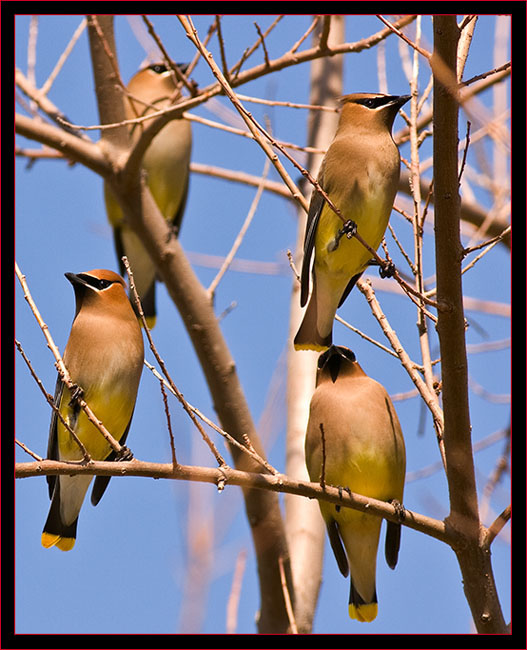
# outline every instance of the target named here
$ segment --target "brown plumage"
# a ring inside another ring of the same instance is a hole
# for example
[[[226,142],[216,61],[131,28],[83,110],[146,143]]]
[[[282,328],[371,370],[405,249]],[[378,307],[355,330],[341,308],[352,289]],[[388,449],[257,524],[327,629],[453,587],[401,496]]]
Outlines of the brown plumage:
[[[316,389],[311,400],[305,445],[306,463],[311,480],[316,482],[320,480],[323,463],[322,426],[325,443],[325,468],[324,479],[327,484],[347,488],[353,492],[380,500],[402,503],[405,473],[405,445],[397,414],[384,387],[366,375],[356,360],[352,351],[343,347],[332,346],[319,357]],[[321,501],[319,506],[326,525],[332,549],[342,574],[350,577],[349,616],[360,621],[371,621],[377,616],[376,571],[376,558],[382,518]],[[397,561],[400,539],[400,524],[387,522],[385,553],[389,567],[394,568]]]
[[[359,234],[373,249],[377,249],[385,232],[397,190],[400,169],[400,156],[391,134],[392,125],[398,110],[410,98],[368,93],[356,93],[342,97],[342,111],[335,136],[322,162],[317,181],[345,219],[355,223]],[[313,190],[307,220],[301,280],[301,307],[307,303],[311,275],[313,280],[313,290],[304,317],[294,341],[295,349],[323,351],[331,345],[333,321],[337,310],[342,304],[371,259],[371,254],[355,237],[349,238],[338,233],[343,227],[343,222],[328,205],[321,195]],[[314,250],[314,264],[311,272],[311,260]]]
[[[189,170],[192,140],[190,121],[183,119],[176,119],[169,122],[153,139],[143,158],[143,167],[146,172],[148,187],[163,216],[170,223],[175,236],[179,234],[187,197],[189,181]],[[156,277],[155,267],[141,241],[127,225],[121,209],[113,195],[109,186],[105,183],[105,200],[108,217],[114,231],[114,241],[121,273],[124,274],[124,267],[121,261],[123,254],[128,257],[134,275],[134,279],[149,327],[153,327],[156,319],[155,287]],[[181,98],[176,92],[176,83],[171,73],[164,64],[156,63],[143,68],[132,77],[127,88],[132,98],[124,100],[126,119],[132,119],[153,113],[169,106]],[[131,126],[132,142],[137,141],[148,122],[144,122]]]

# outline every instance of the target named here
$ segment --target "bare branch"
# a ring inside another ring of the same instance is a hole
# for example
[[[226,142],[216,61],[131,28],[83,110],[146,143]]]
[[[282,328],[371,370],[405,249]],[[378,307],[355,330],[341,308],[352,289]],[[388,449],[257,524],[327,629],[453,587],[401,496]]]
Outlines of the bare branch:
[[[133,274],[126,256],[121,258],[129,278],[130,288],[146,335],[151,349],[171,389],[198,430],[211,451],[220,467],[225,467],[227,464],[212,441],[197,420],[185,399],[174,383],[155,345],[143,311],[141,303],[134,283]],[[169,425],[169,431],[172,444],[173,438],[171,430]]]
[[[442,363],[442,389],[444,413],[444,440],[450,504],[449,522],[465,539],[464,545],[455,549],[464,582],[465,592],[477,630],[481,633],[506,633],[505,623],[496,590],[489,553],[482,549],[472,446],[468,391],[468,373],[465,343],[465,324],[461,276],[462,245],[460,239],[460,217],[458,187],[458,99],[452,87],[451,78],[455,74],[459,33],[455,16],[435,15],[433,20],[434,32],[434,53],[432,63],[434,75],[434,170],[435,204],[435,239],[438,300],[447,305],[448,309],[440,312],[437,325]]]
[[[299,481],[281,474],[276,476],[242,471],[228,467],[222,468],[214,468],[180,465],[147,462],[134,459],[133,461],[121,462],[96,461],[84,466],[66,462],[46,460],[35,462],[15,464],[15,478],[25,478],[48,475],[92,475],[118,477],[134,476],[148,478],[205,482],[216,485],[222,480],[228,485],[236,485],[261,491],[294,494],[312,499],[318,499],[387,519],[428,535],[454,547],[458,539],[455,531],[446,526],[444,522],[405,509],[406,516],[402,523],[390,503],[378,500],[327,485],[323,491],[318,483]]]
[[[244,222],[237,236],[218,273],[209,286],[208,291],[212,298],[221,279],[228,269],[237,252],[250,225],[254,216],[264,189],[264,184],[269,171],[269,159],[266,159],[260,183],[257,191]]]
[[[496,519],[487,530],[487,532],[484,543],[484,548],[489,549],[492,543],[502,529],[508,522],[511,516],[511,507],[509,504],[503,511]]]
[[[236,630],[236,625],[243,575],[246,565],[247,551],[243,548],[238,555],[236,562],[231,589],[227,602],[226,629],[226,634],[234,634]]]
[[[416,370],[416,366],[411,360],[400,342],[395,332],[391,327],[376,298],[373,289],[369,283],[359,279],[356,285],[365,296],[375,317],[376,317],[383,331],[401,362],[432,414],[443,465],[446,466],[446,463],[443,440],[443,413],[438,404],[435,393],[432,392]]]

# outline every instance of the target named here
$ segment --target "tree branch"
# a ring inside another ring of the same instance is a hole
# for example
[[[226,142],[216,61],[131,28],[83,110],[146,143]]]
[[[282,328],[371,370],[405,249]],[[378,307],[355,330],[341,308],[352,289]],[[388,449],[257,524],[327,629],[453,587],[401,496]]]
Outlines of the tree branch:
[[[112,185],[114,193],[128,219],[129,224],[144,244],[182,317],[204,372],[214,403],[216,411],[224,429],[243,445],[246,435],[260,457],[265,457],[236,371],[236,367],[222,333],[209,296],[197,278],[179,242],[162,216],[143,179],[138,173],[139,167],[127,165]],[[251,484],[244,484],[244,494],[247,517],[251,527],[258,565],[261,599],[260,618],[258,624],[260,632],[286,632],[289,624],[281,587],[278,558],[283,557],[291,585],[287,547],[278,500],[275,494],[255,490]],[[260,464],[232,445],[231,452],[237,468],[243,471],[258,469]],[[108,101],[99,106],[102,123],[110,116],[111,108]],[[94,69],[97,85],[110,73],[97,65]],[[105,36],[112,28],[111,21],[104,21],[99,17]],[[93,37],[93,43],[99,48],[97,39]],[[168,121],[168,116],[161,116],[160,120]],[[104,58],[100,52],[97,57]]]
[[[464,589],[478,633],[505,633],[506,629],[495,586],[489,552],[482,547],[471,439],[471,429],[468,396],[468,373],[466,353],[461,270],[463,248],[460,239],[460,219],[458,183],[458,120],[459,100],[449,80],[455,75],[459,32],[455,15],[437,15],[433,17],[434,35],[434,53],[432,59],[434,74],[434,137],[435,239],[438,301],[448,308],[439,312],[437,328],[441,352],[444,417],[444,440],[450,503],[450,513],[447,520],[464,539],[464,543],[455,549],[464,581]]]
[[[105,461],[92,461],[85,465],[49,460],[15,464],[15,478],[25,478],[49,475],[92,475],[118,477],[135,477],[205,482],[216,485],[237,485],[245,490],[291,494],[324,501],[384,518],[430,536],[451,546],[455,546],[458,540],[456,532],[443,522],[406,509],[403,522],[392,504],[334,487],[327,484],[322,488],[319,483],[297,480],[281,474],[273,475],[238,470],[229,467],[215,468],[148,462],[134,459],[130,461],[111,462]]]
[[[81,163],[104,178],[108,177],[111,173],[111,167],[100,147],[93,143],[80,138],[52,125],[40,122],[21,114],[15,114],[15,131],[20,135],[47,145],[60,152],[68,159]]]

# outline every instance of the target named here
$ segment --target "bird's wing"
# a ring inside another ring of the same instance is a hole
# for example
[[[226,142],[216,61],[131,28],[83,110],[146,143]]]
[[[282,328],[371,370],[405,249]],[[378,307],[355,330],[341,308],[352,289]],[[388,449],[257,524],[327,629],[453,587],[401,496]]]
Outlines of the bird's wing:
[[[344,577],[347,577],[349,572],[349,567],[347,557],[341,540],[337,522],[333,519],[326,522],[326,526],[330,543],[338,565],[339,569]]]
[[[313,190],[307,218],[306,233],[304,243],[304,251],[301,275],[301,291],[300,300],[302,308],[306,304],[309,292],[309,277],[310,273],[311,259],[315,243],[316,231],[325,200],[321,194],[315,190]]]
[[[178,237],[186,205],[188,193],[189,185],[189,175],[187,175],[185,186],[178,209],[171,219],[171,227],[176,237]]]
[[[95,478],[91,496],[91,503],[95,506],[99,503],[107,487],[111,477],[109,476],[96,476]],[[132,413],[129,422],[122,437],[119,441],[121,445],[125,444],[128,435],[133,415],[133,411]],[[117,452],[113,450],[104,460],[110,462],[115,460],[117,456]]]
[[[49,432],[47,454],[47,458],[50,460],[59,460],[58,453],[58,447],[57,428],[58,418],[57,411],[53,410],[51,420]],[[59,408],[63,392],[64,384],[58,374],[54,397],[54,403]],[[48,475],[46,478],[48,486],[49,498],[52,498],[57,476]]]

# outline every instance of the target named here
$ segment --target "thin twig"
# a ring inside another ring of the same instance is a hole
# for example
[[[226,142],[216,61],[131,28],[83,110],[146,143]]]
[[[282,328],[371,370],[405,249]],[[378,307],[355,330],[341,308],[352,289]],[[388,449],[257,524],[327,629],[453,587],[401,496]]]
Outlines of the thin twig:
[[[269,171],[270,161],[266,158],[262,174],[261,181],[244,222],[229,252],[226,257],[222,266],[216,276],[211,283],[207,290],[212,299],[219,283],[229,267],[243,241],[243,239],[252,221],[263,193],[265,182]]]
[[[332,15],[325,15],[323,18],[323,22],[322,29],[318,45],[318,49],[325,52],[328,48],[328,40],[330,31],[331,21]]]
[[[474,266],[477,262],[494,248],[497,244],[501,242],[504,236],[510,232],[511,228],[509,227],[504,230],[502,234],[489,240],[483,244],[466,249],[464,252],[465,256],[467,252],[471,252],[479,248],[484,247],[486,248],[470,262],[467,266],[463,268],[461,272],[463,274]]]
[[[392,350],[382,344],[355,327],[338,315],[334,318],[340,323],[346,327],[365,340],[379,348],[385,352],[396,358],[398,358],[396,353]]]
[[[458,177],[458,184],[460,184],[465,167],[470,141],[470,134],[471,122],[467,120],[466,132],[465,141],[465,145],[463,153],[462,161],[459,172]]]
[[[257,123],[249,112],[244,108],[212,57],[211,53],[205,48],[198,36],[197,31],[189,17],[179,16],[178,17],[189,38],[194,44],[205,60],[228,97],[238,111],[259,145],[270,159],[296,200],[307,213],[308,206],[305,198],[291,178],[270,147],[269,142],[280,150],[290,160],[294,160],[284,149],[277,145],[273,138]],[[302,169],[295,160],[294,163],[298,169]]]
[[[357,283],[357,287],[365,296],[371,309],[381,328],[401,362],[432,414],[439,448],[444,467],[446,466],[443,437],[443,413],[437,401],[436,394],[432,392],[416,370],[416,365],[413,363],[400,342],[395,332],[391,327],[376,298],[370,283],[365,281],[359,280]]]
[[[239,75],[241,67],[246,60],[256,51],[260,44],[261,38],[259,37],[255,43],[244,51],[239,61],[233,66],[229,72],[232,77],[236,80]],[[277,17],[269,27],[263,34],[265,38],[278,23],[283,17],[283,15],[278,15]]]
[[[172,462],[174,466],[178,465],[175,448],[175,441],[172,429],[171,423],[171,419],[167,397],[166,392],[164,386],[164,381],[160,378],[160,388],[162,395],[165,411],[167,422],[167,426],[169,434],[172,459]]]
[[[155,345],[146,321],[139,296],[136,289],[131,268],[127,257],[123,256],[121,259],[128,275],[129,279],[130,289],[134,298],[135,304],[151,349],[159,365],[173,392],[187,413],[211,451],[220,467],[225,467],[227,464],[212,441],[196,418],[182,394],[176,386],[167,370],[166,366]]]
[[[73,48],[85,29],[87,24],[86,18],[83,18],[74,33],[70,41],[59,58],[53,70],[39,91],[44,95],[48,93],[55,79],[59,73]]]
[[[187,402],[189,409],[206,424],[225,438],[228,443],[236,447],[248,455],[270,473],[275,475],[279,472],[264,459],[255,452],[253,447],[248,448],[240,443],[227,432],[223,430],[193,405]],[[170,390],[177,398],[177,394],[169,383],[149,362],[145,360],[144,364],[158,380],[163,382],[164,386]]]
[[[36,88],[36,79],[35,75],[36,59],[36,52],[38,35],[39,19],[38,15],[32,15],[30,20],[28,37],[27,60],[27,77],[30,83]]]
[[[244,571],[246,565],[247,553],[246,549],[242,549],[237,556],[231,588],[227,602],[226,613],[226,634],[235,634],[237,624],[238,608]]]
[[[432,54],[412,41],[407,37],[393,24],[386,19],[381,15],[376,15],[384,24],[388,26],[391,31],[422,55],[430,61]]]
[[[492,75],[508,71],[511,67],[511,61],[510,61],[498,67],[475,76],[465,81],[459,83],[459,87],[461,88],[469,85],[475,82],[486,78]]]
[[[267,66],[270,66],[270,62],[269,55],[268,53],[264,35],[261,30],[258,24],[259,23],[254,22],[255,27],[259,36],[260,37],[264,55],[264,59]]]
[[[323,111],[327,112],[338,113],[340,109],[336,106],[330,106],[306,104],[288,101],[274,100],[270,100],[252,96],[237,93],[237,97],[241,100],[248,102],[272,106],[279,106],[300,109],[306,109],[312,111]],[[320,152],[325,153],[325,150],[314,149],[315,152]]]
[[[465,256],[473,252],[494,244],[499,242],[506,236],[511,232],[511,228],[509,225],[502,233],[488,240],[477,245],[472,246],[464,249],[463,254]]]
[[[280,578],[286,609],[292,635],[293,634],[298,634],[298,630],[292,606],[288,587],[285,575],[285,572],[283,564],[283,557],[279,555],[278,561],[280,574]]]
[[[293,55],[297,51],[300,46],[312,32],[320,20],[322,16],[317,15],[309,27],[303,35],[295,42],[291,48],[288,53]]]
[[[15,437],[15,444],[19,445],[24,451],[38,461],[43,461],[44,459],[31,450],[23,443],[17,439]]]
[[[286,253],[287,255],[290,267],[297,281],[300,282],[301,279],[297,269],[294,263],[292,252],[289,248]]]
[[[325,489],[326,483],[325,479],[326,459],[326,442],[324,429],[322,421],[320,424],[321,444],[322,459],[321,462],[321,470],[319,480],[320,485],[322,489]]]
[[[222,33],[221,24],[221,16],[217,14],[215,17],[216,19],[216,31],[217,33],[220,52],[221,61],[222,63],[223,73],[226,79],[230,79],[230,76],[226,58],[225,49],[225,45]]]
[[[484,548],[489,549],[491,544],[502,529],[511,518],[511,507],[509,504],[489,527],[487,531],[484,543]]]

